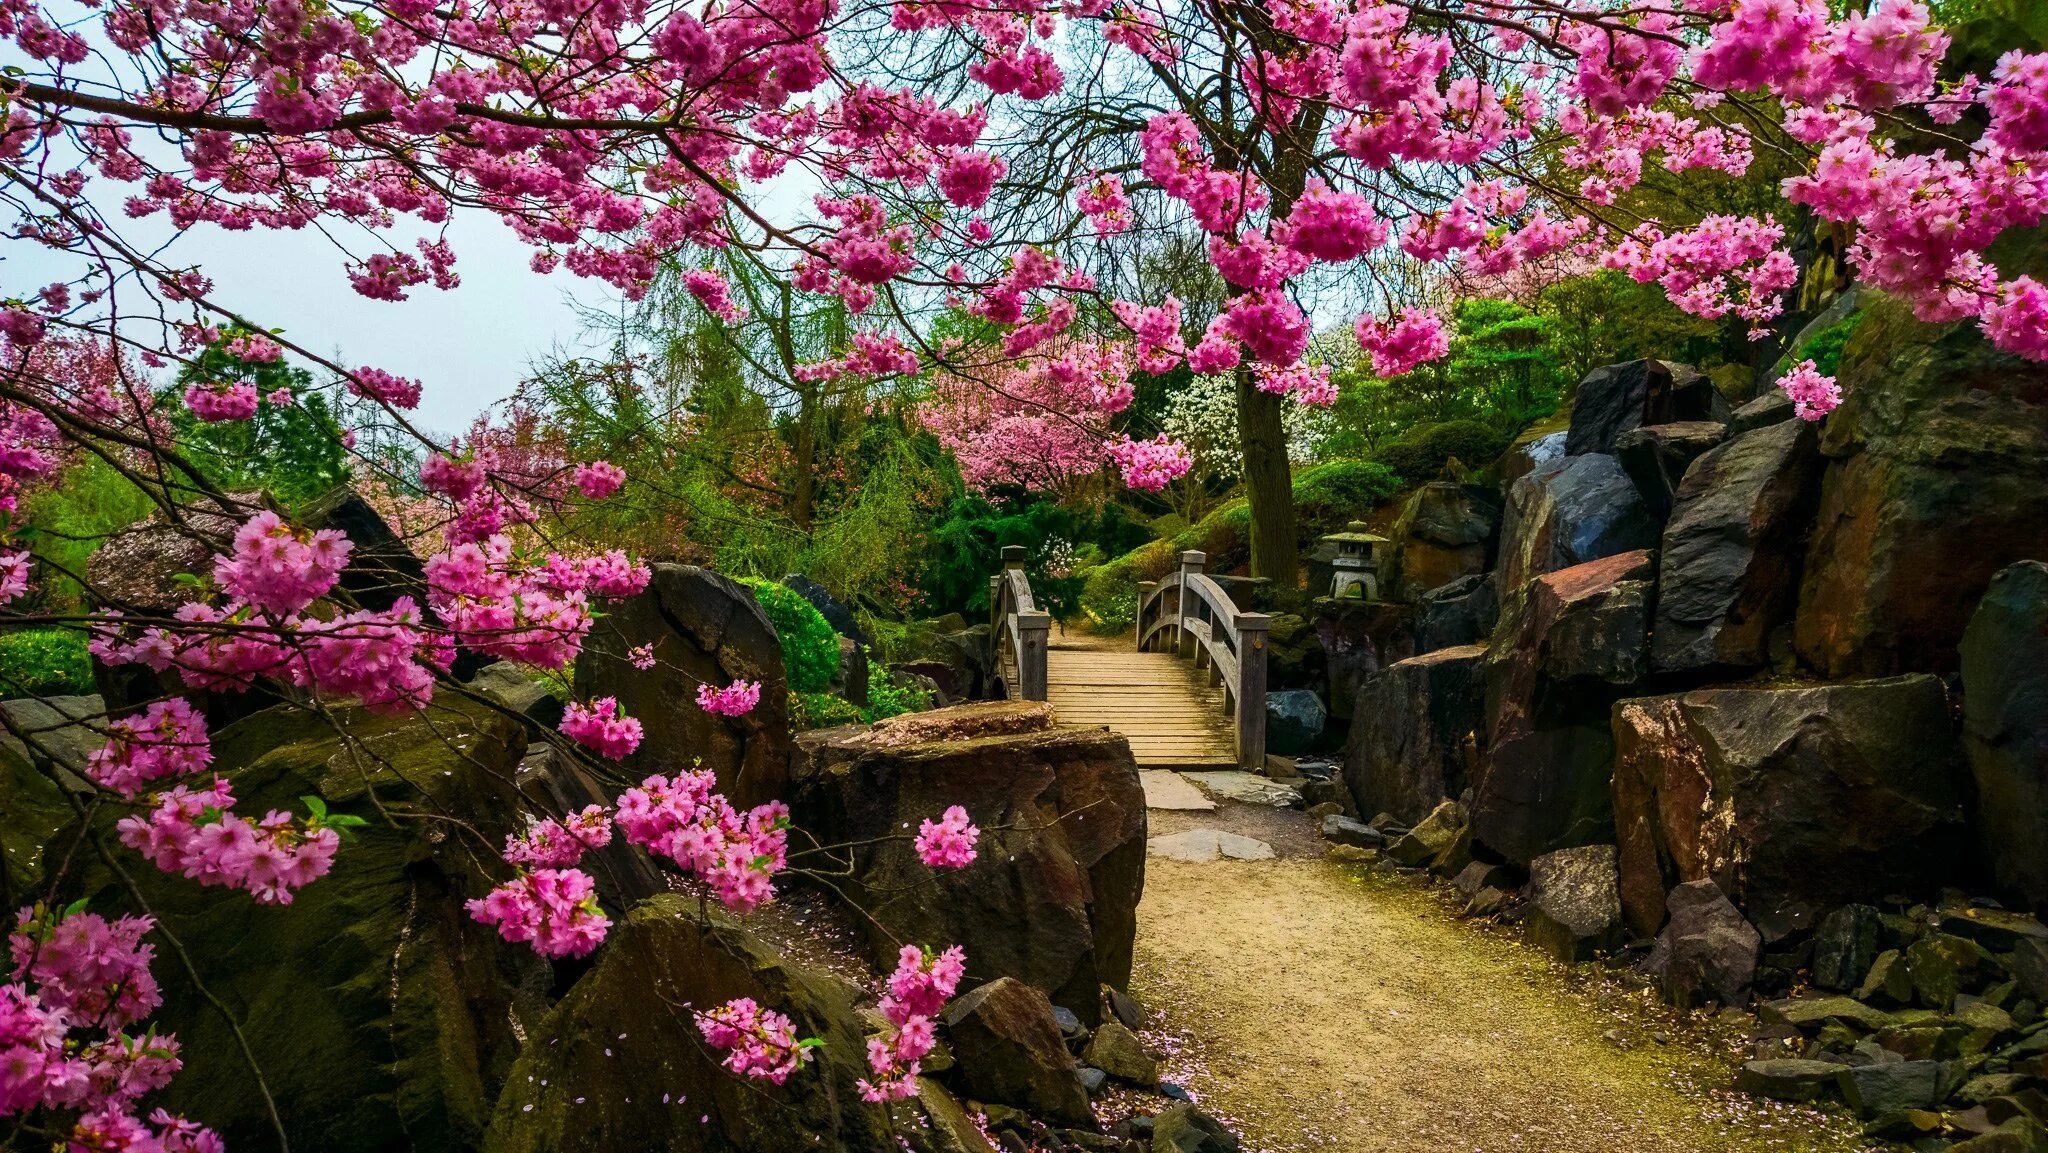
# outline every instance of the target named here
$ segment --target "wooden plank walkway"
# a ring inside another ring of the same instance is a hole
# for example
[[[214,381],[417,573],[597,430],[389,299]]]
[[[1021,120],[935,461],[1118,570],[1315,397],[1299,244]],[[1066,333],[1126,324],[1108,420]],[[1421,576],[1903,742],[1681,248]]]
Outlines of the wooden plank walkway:
[[[1209,686],[1206,673],[1168,653],[1139,653],[1126,638],[1106,638],[1057,630],[1047,650],[1048,700],[1060,724],[1078,727],[1106,726],[1127,737],[1140,767],[1235,767],[1235,738],[1221,689]]]

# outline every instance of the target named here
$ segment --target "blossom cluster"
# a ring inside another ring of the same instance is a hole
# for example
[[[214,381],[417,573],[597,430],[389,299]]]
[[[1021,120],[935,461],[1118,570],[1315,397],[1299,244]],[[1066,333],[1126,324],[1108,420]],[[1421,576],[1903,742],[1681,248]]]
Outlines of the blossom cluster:
[[[166,872],[180,874],[207,886],[219,886],[248,891],[261,903],[290,904],[294,891],[328,873],[340,842],[339,829],[362,819],[328,814],[321,808],[302,821],[284,810],[273,810],[253,821],[234,812],[236,801],[229,781],[218,778],[202,789],[180,784],[161,794],[148,812],[122,818],[116,826],[120,841]]]
[[[566,736],[606,758],[615,760],[622,759],[636,750],[643,736],[643,726],[638,719],[625,715],[615,697],[603,697],[589,703],[571,702],[566,706],[558,728]]]
[[[183,697],[151,703],[140,715],[118,718],[108,723],[109,741],[88,756],[84,771],[93,781],[131,799],[149,784],[160,779],[201,772],[213,761],[205,718]]]
[[[796,1039],[794,1024],[787,1015],[763,1008],[750,998],[738,998],[697,1017],[697,1024],[708,1045],[728,1053],[723,1064],[734,1073],[781,1084],[803,1063],[809,1060],[812,1046]]]
[[[970,815],[963,806],[949,806],[936,823],[928,818],[921,822],[914,846],[922,862],[928,866],[942,868],[963,868],[975,860],[980,829],[971,822]]]
[[[932,1049],[936,1040],[933,1022],[955,991],[964,973],[964,951],[955,945],[934,956],[916,945],[907,945],[901,950],[898,966],[889,978],[878,1007],[889,1028],[885,1034],[868,1040],[868,1060],[873,1079],[863,1079],[857,1084],[863,1099],[875,1102],[905,1099],[913,1095],[921,1061]]]
[[[697,703],[707,712],[728,717],[743,715],[751,711],[760,701],[761,686],[758,681],[736,680],[724,687],[716,688],[707,683],[699,685],[696,693]]]
[[[1359,346],[1370,355],[1374,374],[1384,378],[1393,378],[1406,374],[1422,364],[1443,357],[1450,349],[1450,335],[1440,318],[1424,309],[1409,306],[1391,323],[1362,316],[1355,327]]]

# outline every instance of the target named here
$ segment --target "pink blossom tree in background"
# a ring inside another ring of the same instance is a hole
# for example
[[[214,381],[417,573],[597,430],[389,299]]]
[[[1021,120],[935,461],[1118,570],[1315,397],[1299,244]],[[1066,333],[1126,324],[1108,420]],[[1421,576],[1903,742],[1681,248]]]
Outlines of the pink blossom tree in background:
[[[0,507],[83,452],[130,477],[175,525],[200,512],[240,526],[183,606],[170,614],[108,599],[79,619],[103,664],[176,672],[191,689],[234,694],[267,683],[396,714],[421,709],[446,685],[457,647],[558,671],[572,662],[605,604],[644,588],[648,570],[620,552],[551,548],[535,510],[634,483],[498,427],[439,444],[408,417],[432,381],[403,364],[346,365],[279,333],[235,353],[300,364],[410,451],[411,476],[443,512],[422,602],[362,606],[336,583],[356,544],[339,531],[307,531],[256,495],[222,492],[181,461],[144,374],[192,368],[215,345],[266,332],[264,318],[230,310],[185,247],[144,242],[135,219],[186,231],[320,228],[354,291],[395,305],[461,276],[446,225],[459,213],[494,216],[531,248],[535,271],[562,269],[636,298],[678,253],[740,249],[853,317],[844,347],[803,369],[819,378],[929,373],[928,420],[976,478],[1055,486],[1114,462],[1129,483],[1156,488],[1187,466],[1174,444],[1112,433],[1134,370],[1234,373],[1257,572],[1291,584],[1296,564],[1280,398],[1319,389],[1302,361],[1314,328],[1348,320],[1380,371],[1403,371],[1445,350],[1442,319],[1412,306],[1385,277],[1395,265],[1494,278],[1560,255],[1600,262],[1661,286],[1681,309],[1769,328],[1800,275],[1777,219],[1721,215],[1684,223],[1633,219],[1615,206],[1648,167],[1742,173],[1764,149],[1794,159],[1786,202],[1853,231],[1850,266],[1930,321],[1976,320],[1999,348],[2048,359],[2048,286],[1998,268],[1986,250],[2048,212],[2048,57],[2013,52],[1987,77],[1943,72],[1947,39],[1919,2],[1886,0],[1836,19],[1823,0],[1685,0],[1661,5],[1293,0],[1182,7],[1105,0],[624,2],[129,0],[0,0],[9,71],[0,81],[0,193],[11,244],[62,273],[0,289]],[[30,908],[9,940],[15,969],[0,990],[0,1113],[86,1148],[210,1149],[212,1137],[141,1102],[191,1055],[123,1032],[151,1010],[149,920]],[[472,904],[473,915],[550,957],[590,953],[609,923],[576,859],[617,830],[744,911],[767,899],[787,857],[779,805],[737,810],[699,775],[649,778],[598,813],[544,815],[502,855],[514,878]],[[243,900],[282,904],[328,871],[346,827],[324,811],[238,813],[197,716],[176,697],[111,725],[90,776],[105,805],[121,806],[120,851]],[[958,955],[917,953],[892,978],[870,1089],[887,1099],[913,1076],[931,1015],[958,981]],[[1131,247],[1175,230],[1197,234],[1228,299],[1203,326],[1135,274]],[[742,1075],[787,1078],[804,1057],[786,1019],[737,1002],[705,1016],[704,1032]],[[561,735],[584,755],[619,757],[641,734],[613,700],[576,701]],[[255,403],[232,383],[199,381],[178,399],[200,421],[247,421]],[[0,545],[0,601],[22,604],[36,576],[20,547]],[[932,318],[967,313],[998,335],[986,346],[933,342]],[[1835,404],[1835,384],[1802,365],[1787,384],[1809,419]],[[687,288],[713,314],[739,315],[723,279],[704,269]],[[932,850],[941,866],[963,855],[956,826]],[[817,190],[806,208],[774,192],[793,183]]]

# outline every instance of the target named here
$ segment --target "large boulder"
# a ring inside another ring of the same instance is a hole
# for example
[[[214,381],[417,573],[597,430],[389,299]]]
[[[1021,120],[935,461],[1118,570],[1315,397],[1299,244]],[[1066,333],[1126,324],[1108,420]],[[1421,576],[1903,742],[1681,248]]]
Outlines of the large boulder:
[[[899,1149],[884,1108],[862,1102],[856,1083],[868,1074],[856,989],[829,975],[798,965],[721,910],[706,911],[694,897],[667,893],[644,901],[614,925],[593,966],[541,1020],[535,1021],[499,1100],[484,1147],[490,1153],[638,1153],[652,1148],[687,1153],[797,1153],[826,1149],[871,1152]],[[791,1017],[797,1037],[823,1041],[782,1085],[733,1074],[704,1042],[695,1014],[741,996]]]
[[[1316,692],[1305,689],[1288,689],[1268,694],[1266,699],[1267,727],[1267,751],[1276,755],[1293,756],[1308,753],[1321,739],[1329,712]]]
[[[1828,418],[1820,449],[1828,459],[1795,628],[1802,659],[1829,678],[1956,669],[1956,648],[1972,611],[1995,572],[2021,559],[2048,559],[2048,516],[2041,515],[2041,493],[2048,488],[2048,365],[1996,351],[1972,323],[1924,324],[1901,302],[1871,292],[1871,300],[1841,359],[1844,404]]]
[[[1495,488],[1445,480],[1422,485],[1410,496],[1393,528],[1391,572],[1385,576],[1385,591],[1397,599],[1415,601],[1424,593],[1460,578],[1485,572],[1490,565],[1492,548],[1500,523],[1500,498]]]
[[[99,696],[55,696],[0,701],[6,724],[0,731],[0,909],[13,910],[38,900],[46,879],[45,852],[54,835],[74,820],[75,812],[66,793],[87,794],[93,790],[81,775],[89,755],[103,744],[104,703]],[[27,735],[26,741],[14,735],[15,730]]]
[[[1584,845],[1544,854],[1530,862],[1526,930],[1530,943],[1566,963],[1587,961],[1622,944],[1621,910],[1617,894],[1616,851],[1613,845]]]
[[[1715,689],[1622,701],[1614,708],[1614,810],[1620,845],[1624,903],[1633,932],[1649,936],[1664,922],[1666,890],[1678,882],[1713,879],[1771,942],[1841,903],[1931,888],[1948,879],[1961,857],[1963,829],[1959,750],[1950,728],[1947,693],[1938,678],[1919,675],[1847,684]]]
[[[1411,826],[1427,817],[1443,799],[1461,795],[1477,753],[1478,735],[1483,725],[1478,667],[1485,647],[1473,645],[1440,650],[1394,663],[1362,682],[1355,699],[1351,726],[1341,776],[1359,814],[1391,813],[1402,825]]]
[[[1679,1007],[1691,1007],[1710,1001],[1724,1006],[1745,1004],[1755,972],[1761,937],[1710,879],[1676,885],[1666,897],[1669,919],[1641,967],[1655,977],[1666,1000]]]
[[[1322,597],[1314,602],[1315,613],[1314,632],[1326,664],[1329,705],[1334,716],[1348,718],[1359,685],[1382,667],[1416,654],[1414,632],[1419,607],[1401,602]]]
[[[1961,641],[1964,742],[1976,784],[1980,856],[1998,885],[2013,899],[2048,914],[2048,564],[2029,560],[1997,573],[1970,621]]]
[[[1506,598],[1493,641],[1481,663],[1488,737],[1487,752],[1474,778],[1473,831],[1475,839],[1511,862],[1523,864],[1550,850],[1611,840],[1612,820],[1608,795],[1613,757],[1607,709],[1643,670],[1649,612],[1650,553],[1634,551],[1547,574]]]
[[[1088,1095],[1079,1078],[1079,1066],[1067,1046],[1051,1004],[1043,991],[1006,976],[986,983],[956,998],[946,1009],[944,1020],[961,1088],[973,1099],[1019,1107],[1060,1124],[1095,1127]]]
[[[1483,644],[1490,636],[1498,620],[1500,601],[1495,573],[1486,573],[1469,576],[1424,593],[1414,624],[1415,651],[1419,653],[1474,644]]]
[[[1146,801],[1126,739],[1106,730],[1055,728],[1049,707],[1031,702],[988,702],[908,715],[878,723],[806,734],[800,737],[790,799],[796,823],[825,845],[849,845],[850,875],[834,887],[859,907],[868,952],[880,966],[890,965],[904,940],[964,946],[978,978],[1009,976],[1039,988],[1090,1025],[1099,1018],[1100,986],[1125,987],[1129,979],[1146,845]],[[922,864],[905,832],[957,805],[964,806],[982,830],[977,859],[964,869],[935,870]]]
[[[1632,480],[1612,455],[1597,454],[1566,457],[1538,467],[1509,487],[1500,545],[1499,588],[1504,601],[1530,580],[1545,573],[1632,550],[1656,547],[1659,527]]]
[[[588,760],[555,745],[533,745],[519,764],[515,781],[528,813],[578,814],[592,804],[609,807],[616,799],[618,787],[608,786]],[[605,846],[587,852],[579,867],[593,878],[602,907],[614,910],[629,909],[645,898],[669,891],[668,876],[648,852],[627,842],[623,836],[614,836]]]
[[[578,698],[616,697],[625,713],[641,720],[644,732],[639,749],[623,761],[624,771],[635,780],[652,773],[671,774],[701,766],[714,770],[720,786],[737,805],[753,805],[780,797],[787,774],[790,751],[788,693],[778,636],[751,592],[722,575],[692,565],[656,564],[646,590],[612,607],[602,627],[593,630],[576,662],[574,678]],[[708,713],[695,702],[699,684],[723,685],[739,678],[760,682],[762,695],[754,710],[735,718]],[[628,651],[639,645],[651,645],[657,666],[647,672],[634,667]]]
[[[526,742],[518,720],[471,702],[439,698],[423,714],[381,718],[356,708],[330,707],[323,716],[285,706],[262,711],[214,734],[215,769],[232,782],[240,812],[305,811],[308,795],[366,822],[341,848],[328,875],[300,889],[288,907],[258,904],[249,897],[160,872],[129,855],[122,864],[154,916],[180,941],[204,988],[196,987],[182,965],[162,958],[155,969],[166,999],[152,1023],[177,1035],[186,1052],[218,1058],[188,1061],[159,1103],[218,1128],[232,1149],[275,1146],[265,1091],[273,1101],[293,1146],[337,1153],[475,1149],[520,1047],[520,1038],[543,1014],[550,968],[525,945],[506,944],[462,907],[509,874],[496,855],[522,811],[513,781]],[[95,860],[79,867],[75,893],[104,914],[131,907],[128,887]],[[387,813],[420,814],[394,824]]]
[[[1612,453],[1622,433],[1641,426],[1707,421],[1725,425],[1729,415],[1728,405],[1707,377],[1691,366],[1654,360],[1639,360],[1595,369],[1580,383],[1574,395],[1565,450],[1568,455]]]
[[[1649,425],[1629,430],[1616,439],[1614,455],[1635,484],[1652,516],[1660,522],[1669,516],[1677,488],[1693,462],[1721,442],[1726,434],[1725,425],[1714,421],[1690,421],[1672,424]]]
[[[1798,594],[1798,573],[1818,491],[1821,464],[1814,427],[1803,420],[1762,427],[1729,440],[1695,460],[1678,488],[1660,552],[1659,593],[1651,651],[1652,665],[1660,672],[1712,667],[1751,668],[1767,664],[1772,631],[1790,623]]]

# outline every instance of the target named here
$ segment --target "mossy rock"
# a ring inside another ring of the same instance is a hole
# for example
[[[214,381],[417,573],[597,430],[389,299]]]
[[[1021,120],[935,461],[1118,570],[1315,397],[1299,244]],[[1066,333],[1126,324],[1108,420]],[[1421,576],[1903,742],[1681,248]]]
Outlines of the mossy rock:
[[[657,1149],[675,1153],[814,1153],[818,1150],[879,1151],[897,1149],[883,1108],[861,1102],[855,1082],[867,1074],[863,1034],[852,985],[789,962],[740,922],[687,896],[666,893],[644,901],[615,926],[592,967],[534,1029],[499,1102],[484,1148],[491,1153],[635,1153]],[[708,1009],[741,996],[791,1016],[799,1037],[822,1040],[812,1059],[781,1085],[737,1076],[720,1066],[721,1055],[705,1046],[690,1006]]]
[[[35,750],[8,732],[0,731],[0,908],[9,911],[33,901],[46,880],[45,853],[56,834],[74,820],[74,811],[58,781],[69,779],[83,792],[89,787],[75,777],[91,751],[102,743],[102,738],[86,724],[61,725],[66,719],[81,721],[102,716],[103,704],[98,696],[60,696],[0,702],[11,724],[35,736]]]
[[[309,794],[367,822],[342,848],[329,875],[301,889],[290,906],[261,905],[246,895],[159,872],[100,830],[121,868],[193,962],[205,991],[231,1014],[262,1077],[254,1077],[230,1024],[195,986],[172,950],[159,945],[155,968],[166,1002],[152,1020],[182,1043],[186,1068],[155,1103],[219,1129],[231,1149],[271,1149],[277,1140],[262,1092],[266,1086],[293,1147],[333,1153],[475,1149],[517,1047],[514,1021],[537,1019],[550,975],[544,962],[467,917],[462,901],[487,892],[500,868],[495,854],[521,809],[513,782],[525,741],[515,718],[446,697],[421,714],[384,718],[356,708],[331,709],[331,718],[283,706],[255,714],[215,734],[215,768],[232,781],[240,812],[254,816],[275,808],[304,813]],[[97,912],[133,909],[126,886],[90,858],[77,882]]]

